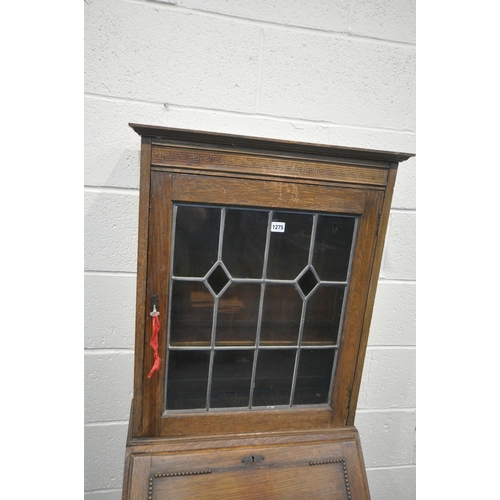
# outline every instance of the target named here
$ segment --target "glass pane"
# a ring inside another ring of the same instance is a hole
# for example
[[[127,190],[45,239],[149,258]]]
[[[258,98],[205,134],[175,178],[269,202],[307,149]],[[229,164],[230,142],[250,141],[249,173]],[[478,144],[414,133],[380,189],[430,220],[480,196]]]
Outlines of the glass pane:
[[[227,209],[225,218],[224,237],[222,259],[228,270],[233,277],[240,278],[253,278],[258,279],[262,278],[265,247],[268,222],[268,212],[245,210],[235,210]]]
[[[214,353],[214,360],[211,391],[210,404],[210,408],[244,407],[248,407],[254,354],[253,350],[221,350]]]
[[[197,206],[187,206],[179,205],[177,209],[173,272],[174,276],[191,277],[204,277],[217,260],[220,224],[220,209]]]
[[[298,371],[293,404],[327,404],[334,359],[336,349],[302,349],[300,353]]]
[[[265,287],[263,313],[260,340],[261,345],[296,345],[298,340],[302,307],[302,300],[298,292],[293,284],[269,284]]]
[[[314,288],[317,285],[318,281],[311,269],[308,269],[301,277],[298,281],[298,285],[305,297],[307,297]]]
[[[211,345],[211,340],[214,302],[214,298],[202,282],[172,281],[172,288],[171,311],[170,335],[170,345],[174,346],[179,345]]]
[[[313,216],[310,214],[302,214],[282,212],[277,212],[273,214],[273,222],[279,222],[285,224],[283,232],[271,232],[267,273],[268,279],[285,279],[294,280],[304,269],[308,263]]]
[[[261,289],[261,285],[257,283],[232,283],[219,299],[216,334],[216,345],[254,345],[256,336]]]
[[[168,365],[167,391],[166,408],[172,410],[206,408],[207,385],[210,355],[210,350],[202,351],[170,351]]]
[[[322,281],[346,281],[347,277],[355,224],[355,217],[332,216],[320,215],[318,218],[313,257],[313,265],[319,276]]]
[[[217,296],[227,284],[230,281],[225,271],[221,265],[218,265],[210,274],[207,279],[208,283]]]
[[[290,405],[290,397],[296,354],[296,349],[275,349],[271,350],[260,350],[258,355],[255,384],[253,398],[253,406],[265,406],[286,405]]]
[[[305,319],[302,344],[307,345],[321,344],[322,345],[336,345],[339,331],[345,286],[319,286],[309,298],[306,308]]]

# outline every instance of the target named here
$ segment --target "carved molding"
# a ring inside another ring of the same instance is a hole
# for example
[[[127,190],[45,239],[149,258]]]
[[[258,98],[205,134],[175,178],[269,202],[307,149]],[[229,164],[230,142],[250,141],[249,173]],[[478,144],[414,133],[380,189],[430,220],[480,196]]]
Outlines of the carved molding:
[[[367,167],[358,167],[346,165],[334,165],[326,163],[312,161],[285,159],[253,155],[236,154],[206,150],[198,150],[164,146],[152,146],[152,165],[170,167],[212,168],[219,171],[266,175],[285,176],[305,179],[324,180],[383,186],[387,184],[388,174],[387,170]]]

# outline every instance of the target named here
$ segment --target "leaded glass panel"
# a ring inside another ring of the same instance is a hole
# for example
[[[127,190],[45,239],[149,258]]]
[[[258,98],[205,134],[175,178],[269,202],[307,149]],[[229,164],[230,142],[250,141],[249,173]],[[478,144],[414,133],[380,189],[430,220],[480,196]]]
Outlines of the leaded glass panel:
[[[330,397],[348,287],[352,251],[356,229],[356,217],[293,211],[177,204],[174,207],[173,248],[168,337],[166,410],[206,411],[224,408],[279,408],[300,405],[327,405]]]

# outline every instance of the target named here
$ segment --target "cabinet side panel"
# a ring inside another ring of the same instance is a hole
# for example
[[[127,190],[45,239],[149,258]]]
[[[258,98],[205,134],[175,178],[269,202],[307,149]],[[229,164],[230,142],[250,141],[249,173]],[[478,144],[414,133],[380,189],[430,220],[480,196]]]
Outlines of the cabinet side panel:
[[[368,296],[368,282],[370,278],[372,267],[372,261],[375,249],[374,239],[378,223],[378,216],[382,201],[382,193],[375,191],[367,191],[366,196],[365,211],[359,221],[359,225],[347,302],[346,307],[347,312],[343,326],[343,331],[339,349],[339,358],[332,396],[333,419],[332,426],[341,426],[346,425],[355,374],[355,365],[352,360],[356,360],[362,334],[363,320],[366,303]]]
[[[377,287],[381,264],[392,198],[397,172],[396,168],[392,168],[389,173],[388,184],[384,197],[378,230],[374,259],[370,281],[368,297],[365,312],[361,338],[359,348],[356,364],[356,368],[352,390],[348,415],[346,425],[354,425],[355,416],[361,381],[364,362],[365,358],[369,332]],[[398,165],[394,163],[394,167]]]
[[[352,497],[354,499],[360,498],[366,500],[370,500],[370,495],[364,460],[359,437],[356,431],[356,436],[354,441],[346,441],[342,444],[343,452],[345,459],[346,468],[345,473],[349,480]]]
[[[123,500],[147,500],[148,498],[149,474],[151,462],[151,456],[147,454],[138,456],[130,455],[129,469],[130,483],[126,485],[127,487],[123,495]]]
[[[144,312],[146,292],[149,214],[150,192],[150,176],[151,142],[151,138],[142,138],[141,154],[140,177],[140,190],[138,234],[137,273],[136,296],[135,352],[134,361],[134,392],[131,415],[131,436],[139,436],[141,431],[142,398],[144,342]]]

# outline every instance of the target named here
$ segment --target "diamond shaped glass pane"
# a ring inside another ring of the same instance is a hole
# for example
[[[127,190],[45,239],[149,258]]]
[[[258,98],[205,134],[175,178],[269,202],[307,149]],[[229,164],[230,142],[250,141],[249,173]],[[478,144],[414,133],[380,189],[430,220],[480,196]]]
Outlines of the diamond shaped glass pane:
[[[222,267],[222,266],[218,265],[212,272],[208,278],[207,281],[210,286],[217,296],[230,280],[226,273]]]
[[[305,297],[311,292],[318,282],[316,277],[310,268],[309,268],[298,281],[298,284],[303,293]]]

